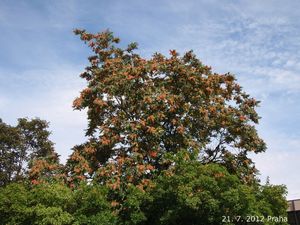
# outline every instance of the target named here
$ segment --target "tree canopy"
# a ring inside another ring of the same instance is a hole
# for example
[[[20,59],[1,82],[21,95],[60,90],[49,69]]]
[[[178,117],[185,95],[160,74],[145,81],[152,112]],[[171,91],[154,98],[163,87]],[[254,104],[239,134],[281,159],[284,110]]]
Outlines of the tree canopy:
[[[107,31],[95,34],[88,33],[83,30],[74,30],[90,47],[95,54],[88,58],[91,63],[80,76],[87,80],[87,86],[74,102],[74,109],[88,109],[88,128],[86,133],[91,139],[85,149],[100,166],[109,166],[108,175],[112,166],[121,178],[124,174],[126,169],[131,168],[135,165],[136,171],[134,178],[138,183],[141,177],[149,177],[152,172],[159,172],[167,168],[171,162],[166,162],[164,153],[175,154],[182,150],[186,150],[193,154],[197,154],[198,160],[204,164],[209,163],[218,163],[225,166],[231,172],[236,174],[246,182],[252,182],[256,171],[254,165],[248,156],[249,152],[259,153],[265,151],[265,143],[258,135],[254,126],[259,118],[255,110],[259,102],[244,92],[231,73],[219,74],[212,72],[211,68],[202,64],[190,50],[181,57],[175,50],[170,50],[170,58],[156,52],[151,59],[146,59],[135,53],[137,43],[131,43],[124,49],[116,46],[120,39],[113,37],[112,32]]]

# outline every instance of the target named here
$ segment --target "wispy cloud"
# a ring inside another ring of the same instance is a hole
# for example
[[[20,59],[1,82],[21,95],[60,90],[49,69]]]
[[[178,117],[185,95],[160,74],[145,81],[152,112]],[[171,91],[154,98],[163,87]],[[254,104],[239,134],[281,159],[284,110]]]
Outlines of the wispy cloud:
[[[299,198],[300,192],[299,188],[300,184],[300,180],[298,179],[298,175],[299,165],[298,161],[300,157],[300,153],[299,148],[300,140],[296,137],[287,136],[286,134],[274,134],[270,135],[267,135],[264,137],[267,143],[269,148],[267,152],[263,154],[253,156],[253,158],[257,165],[258,165],[261,172],[261,177],[262,181],[266,180],[267,176],[270,176],[270,180],[272,184],[285,184],[288,188],[289,193],[288,198],[291,199]]]
[[[75,68],[62,68],[43,70],[31,70],[16,74],[5,73],[6,77],[0,75],[0,82],[2,87],[0,91],[0,96],[6,96],[3,100],[0,98],[0,114],[3,120],[15,125],[17,118],[26,117],[39,117],[50,122],[50,130],[52,130],[51,138],[56,144],[56,149],[62,157],[62,161],[65,161],[67,157],[70,153],[70,149],[76,144],[81,144],[85,139],[84,134],[84,130],[87,126],[85,112],[72,111],[72,103],[74,99],[79,93],[84,86],[84,82],[79,79],[78,75],[81,71],[81,67]]]

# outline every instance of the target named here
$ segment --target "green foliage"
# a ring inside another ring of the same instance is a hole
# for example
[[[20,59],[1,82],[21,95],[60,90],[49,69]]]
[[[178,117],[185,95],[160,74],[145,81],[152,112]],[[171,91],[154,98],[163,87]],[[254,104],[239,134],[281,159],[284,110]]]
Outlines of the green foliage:
[[[149,203],[152,198],[152,197],[149,192],[146,192],[138,188],[133,185],[130,185],[126,191],[126,193],[125,194],[123,190],[118,190],[114,193],[122,196],[122,198],[118,200],[120,201],[116,207],[118,214],[119,219],[119,223],[118,224],[130,225],[134,225],[147,223],[148,219],[146,215],[145,214],[145,205]]]
[[[283,185],[272,185],[268,183],[267,184],[260,187],[259,186],[259,191],[256,193],[257,197],[260,201],[258,205],[260,211],[263,212],[265,216],[271,216],[286,215],[286,210],[288,206],[287,203],[286,199],[281,196],[286,196],[287,192],[286,187]]]
[[[151,191],[152,200],[145,204],[146,210],[147,224],[158,224],[179,225],[181,224],[210,225],[224,224],[224,217],[244,219],[245,222],[249,216],[258,217],[279,216],[286,217],[287,215],[286,211],[285,188],[281,186],[262,186],[256,185],[250,186],[244,183],[235,175],[230,174],[224,167],[217,164],[211,164],[203,165],[196,161],[187,161],[179,158],[174,166],[156,178],[156,187]],[[283,223],[265,222],[264,223],[254,222],[251,224],[287,224]],[[228,224],[249,224],[247,223],[241,223],[233,222]]]
[[[8,185],[4,187],[0,187],[0,219],[1,217],[0,223],[1,225],[12,224],[32,224],[31,221],[31,217],[32,213],[31,208],[28,207],[29,200],[30,198],[28,190],[24,184],[20,184],[14,183]]]
[[[116,224],[117,218],[111,209],[111,204],[107,199],[107,195],[108,191],[105,187],[97,185],[87,185],[83,184],[77,188],[79,189],[74,190],[74,196],[76,203],[76,211],[74,211],[75,224],[90,224],[99,225],[97,224],[106,225],[111,225]]]
[[[89,185],[82,183],[74,190],[64,185],[54,183],[35,185],[31,187],[16,183],[0,188],[0,210],[1,224],[95,224],[111,225],[115,224],[138,225],[168,225],[193,224],[197,225],[239,224],[248,224],[246,223],[223,223],[224,216],[231,218],[253,216],[263,217],[272,216],[286,216],[285,188],[281,186],[266,185],[262,186],[250,186],[242,183],[236,175],[232,175],[222,166],[215,164],[203,165],[196,161],[182,161],[182,157],[172,167],[161,174],[153,180],[153,187],[146,191],[140,189],[132,185],[127,189],[126,194],[117,190],[113,191],[99,184]],[[265,221],[264,223],[251,223],[257,224],[276,225],[274,224],[286,225],[286,223],[270,222]],[[119,202],[115,201],[113,196],[119,194],[123,199]]]
[[[73,222],[73,217],[68,213],[63,211],[61,208],[62,207],[46,207],[43,205],[37,205],[33,210],[33,211],[35,215],[35,223],[33,224],[50,225],[48,224],[55,225],[60,225],[71,224],[72,220]]]
[[[110,202],[107,201],[107,191],[104,187],[98,186],[92,186],[84,184],[80,185],[75,191],[66,186],[59,184],[52,183],[50,184],[42,184],[31,187],[20,184],[11,184],[1,188],[0,191],[0,215],[1,219],[0,224],[51,224],[55,225],[70,224],[76,224],[80,225],[85,224],[94,224],[109,225],[116,224],[117,219],[112,210]]]

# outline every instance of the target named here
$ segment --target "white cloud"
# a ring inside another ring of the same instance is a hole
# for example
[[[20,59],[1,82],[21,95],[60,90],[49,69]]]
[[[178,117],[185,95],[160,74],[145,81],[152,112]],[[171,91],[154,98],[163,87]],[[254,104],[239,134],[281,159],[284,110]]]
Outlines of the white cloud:
[[[4,122],[15,124],[17,118],[26,117],[32,118],[35,117],[39,117],[50,122],[50,130],[52,130],[51,138],[56,144],[56,150],[62,157],[63,162],[71,152],[70,149],[76,144],[81,144],[85,140],[84,135],[84,129],[86,129],[87,123],[85,112],[73,111],[72,106],[72,102],[78,95],[85,83],[77,76],[81,72],[79,68],[75,69],[71,68],[58,68],[60,69],[36,70],[26,71],[18,75],[5,74],[14,78],[6,80],[8,87],[5,94],[0,90],[1,95],[7,96],[5,103],[5,107],[0,107],[0,113]],[[14,82],[17,80],[17,83],[12,84],[8,81]],[[16,88],[20,90],[17,92],[13,91]]]
[[[256,163],[257,168],[260,170],[261,176],[260,176],[263,182],[265,181],[267,176],[270,176],[270,180],[272,184],[285,184],[288,188],[288,199],[293,199],[300,198],[300,189],[299,191],[300,182],[298,172],[300,169],[299,158],[300,160],[300,153],[299,148],[300,144],[300,140],[297,138],[280,134],[274,132],[266,137],[265,138],[268,145],[268,150],[264,153],[254,156],[253,158]]]
[[[177,33],[171,40],[170,46],[178,46],[182,50],[194,49],[197,54],[203,59],[204,63],[212,65],[219,72],[231,72],[237,74],[239,78],[246,76],[244,80],[250,80],[263,79],[268,83],[270,88],[266,90],[261,91],[265,93],[277,89],[294,91],[298,91],[300,84],[299,80],[300,68],[297,63],[300,59],[297,49],[300,49],[298,37],[299,31],[299,27],[289,17],[276,15],[276,7],[280,3],[276,2],[274,6],[269,7],[270,2],[266,3],[248,2],[246,0],[246,5],[232,4],[218,6],[216,12],[219,16],[214,17],[204,16],[199,13],[199,18],[195,18],[187,23],[183,23],[177,26]],[[273,12],[266,15],[264,10]],[[211,8],[207,6],[207,11],[210,12]],[[206,11],[202,13],[206,15]],[[250,12],[248,10],[249,6]]]

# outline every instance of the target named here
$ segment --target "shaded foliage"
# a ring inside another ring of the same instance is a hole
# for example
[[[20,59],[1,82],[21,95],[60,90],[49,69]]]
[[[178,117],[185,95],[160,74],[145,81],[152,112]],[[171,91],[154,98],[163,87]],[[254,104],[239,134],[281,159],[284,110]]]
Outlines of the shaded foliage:
[[[82,185],[75,191],[64,185],[52,183],[53,184],[41,184],[30,187],[23,184],[11,184],[0,189],[0,211],[1,219],[0,224],[53,224],[57,225],[70,224],[97,224],[108,225],[115,224],[116,218],[110,209],[110,205],[106,198],[106,192],[105,188],[98,186],[92,186]]]
[[[194,160],[186,160],[184,155],[179,155],[173,160],[177,163],[163,172],[153,180],[153,186],[144,191],[133,185],[129,185],[125,193],[119,190],[112,190],[104,185],[80,183],[75,189],[60,183],[46,183],[30,186],[21,183],[8,185],[0,189],[0,215],[2,219],[0,224],[100,224],[111,225],[115,224],[142,225],[186,225],[249,224],[245,222],[223,223],[224,216],[232,218],[239,217],[246,220],[247,216],[257,217],[280,216],[285,217],[287,204],[284,198],[286,191],[283,186],[263,185],[246,185],[235,175],[231,175],[224,167],[217,164],[210,164],[204,165]],[[288,225],[284,222],[266,221],[262,223],[257,221],[250,224],[281,225]],[[116,200],[116,195],[121,198]]]
[[[287,193],[284,186],[256,185],[249,185],[245,184],[235,175],[230,174],[225,167],[213,163],[204,165],[194,160],[185,160],[183,155],[179,155],[175,160],[177,164],[158,176],[155,182],[156,186],[151,191],[152,200],[144,205],[147,219],[147,224],[174,224],[178,225],[191,224],[197,225],[240,224],[249,224],[246,219],[250,216],[260,218],[266,218],[269,216],[280,217],[287,217],[286,210],[287,204],[283,196]],[[250,224],[288,224],[284,222],[278,223],[271,222],[266,220],[263,222],[256,221]],[[240,221],[224,222],[224,217],[234,219],[238,217]],[[272,196],[265,193],[272,193]]]
[[[0,168],[1,166],[0,175],[0,185],[2,186],[13,181],[19,181],[29,177],[32,181],[33,180],[43,177],[41,176],[50,178],[58,168],[62,169],[61,165],[59,165],[59,159],[57,154],[54,149],[54,144],[49,139],[50,132],[48,130],[48,122],[38,119],[38,118],[30,120],[24,118],[20,118],[17,125],[15,127],[6,124],[0,120]]]
[[[12,181],[21,179],[23,174],[22,165],[24,157],[24,153],[22,145],[22,141],[18,131],[15,127],[10,126],[6,124],[0,119],[0,187]]]

